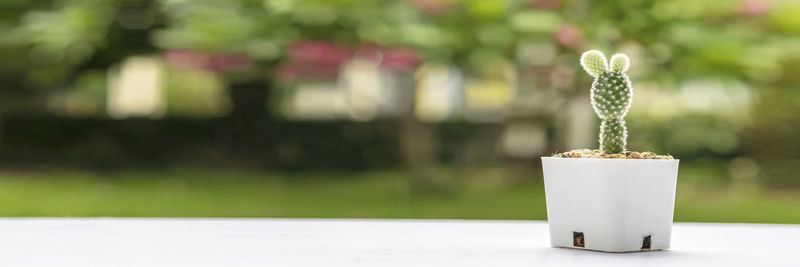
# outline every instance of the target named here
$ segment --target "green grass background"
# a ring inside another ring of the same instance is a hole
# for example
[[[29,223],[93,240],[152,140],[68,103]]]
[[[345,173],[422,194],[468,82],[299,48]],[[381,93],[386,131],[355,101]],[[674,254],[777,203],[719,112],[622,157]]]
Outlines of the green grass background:
[[[510,179],[507,168],[481,168],[455,170],[443,167],[434,177],[456,185],[447,190],[418,192],[410,189],[406,172],[399,170],[379,170],[360,172],[269,172],[187,169],[151,171],[132,170],[101,173],[70,170],[0,171],[0,216],[58,216],[193,217],[299,217],[322,218],[415,218],[468,219],[546,219],[544,191],[538,172],[528,179]],[[800,223],[800,191],[765,189],[753,183],[731,181],[725,175],[725,166],[702,163],[692,165],[682,164],[677,192],[675,221],[711,222]]]

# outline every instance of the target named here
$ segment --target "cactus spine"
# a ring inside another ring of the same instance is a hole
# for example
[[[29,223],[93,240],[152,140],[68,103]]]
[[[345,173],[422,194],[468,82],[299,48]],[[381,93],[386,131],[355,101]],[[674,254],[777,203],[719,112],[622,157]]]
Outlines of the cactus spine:
[[[625,74],[629,66],[629,58],[623,54],[616,54],[611,57],[610,64],[602,52],[595,50],[586,51],[581,57],[580,63],[587,72],[595,78],[592,85],[590,97],[593,108],[601,120],[599,141],[602,152],[608,154],[620,153],[626,150],[627,134],[624,118],[630,108],[633,96],[633,89],[629,77]]]

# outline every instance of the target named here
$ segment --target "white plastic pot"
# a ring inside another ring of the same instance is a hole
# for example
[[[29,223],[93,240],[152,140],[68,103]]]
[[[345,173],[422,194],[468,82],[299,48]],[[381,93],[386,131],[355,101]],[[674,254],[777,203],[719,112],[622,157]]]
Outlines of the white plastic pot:
[[[679,160],[641,159],[607,159],[542,157],[548,221],[552,246],[614,252],[624,252],[669,249],[670,241]]]

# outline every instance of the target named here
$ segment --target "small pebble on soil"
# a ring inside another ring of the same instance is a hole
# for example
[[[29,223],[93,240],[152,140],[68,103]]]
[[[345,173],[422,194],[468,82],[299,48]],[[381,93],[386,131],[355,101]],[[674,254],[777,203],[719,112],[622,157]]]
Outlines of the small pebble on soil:
[[[675,158],[670,155],[659,155],[652,152],[644,152],[626,151],[621,153],[611,154],[606,154],[596,149],[592,150],[588,149],[578,149],[565,152],[557,153],[552,156],[558,158],[599,158],[622,159],[666,159],[671,160]]]

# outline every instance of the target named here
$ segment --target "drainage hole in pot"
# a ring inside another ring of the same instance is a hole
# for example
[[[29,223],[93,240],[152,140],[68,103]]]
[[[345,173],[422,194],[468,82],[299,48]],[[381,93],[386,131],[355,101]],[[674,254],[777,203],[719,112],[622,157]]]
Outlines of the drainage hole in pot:
[[[573,232],[573,246],[578,247],[585,247],[584,238],[584,236],[583,232]]]
[[[652,235],[648,235],[644,237],[643,240],[641,249],[644,250],[650,250],[652,245],[651,236]]]

